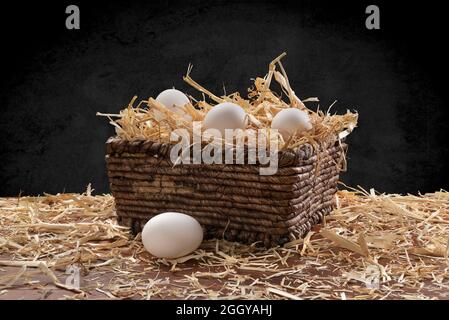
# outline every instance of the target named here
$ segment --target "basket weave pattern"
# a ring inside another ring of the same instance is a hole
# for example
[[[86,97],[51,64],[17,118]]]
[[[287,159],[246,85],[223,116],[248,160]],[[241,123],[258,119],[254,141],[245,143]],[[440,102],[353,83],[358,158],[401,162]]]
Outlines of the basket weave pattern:
[[[112,193],[115,199],[119,223],[130,227],[134,233],[138,233],[150,218],[160,213],[170,211],[186,213],[197,219],[204,228],[206,238],[217,237],[247,243],[253,243],[257,241],[268,247],[278,245],[305,235],[309,230],[334,208],[339,174],[339,167],[346,145],[335,145],[323,150],[316,151],[309,145],[305,145],[296,150],[279,151],[278,172],[271,176],[260,176],[258,165],[178,164],[174,166],[170,160],[170,144],[142,140],[128,141],[113,137],[106,142],[107,153],[106,158],[108,174]]]

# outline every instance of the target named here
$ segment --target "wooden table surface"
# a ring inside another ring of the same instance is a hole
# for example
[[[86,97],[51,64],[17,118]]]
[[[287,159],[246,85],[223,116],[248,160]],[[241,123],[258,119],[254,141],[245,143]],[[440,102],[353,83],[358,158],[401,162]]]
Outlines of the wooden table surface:
[[[207,240],[192,255],[173,261],[153,257],[143,249],[139,236],[133,237],[127,229],[116,224],[113,198],[109,195],[98,196],[74,194],[20,198],[0,198],[0,299],[247,299],[449,299],[449,268],[446,243],[449,236],[449,197],[446,191],[418,197],[363,195],[345,191],[338,193],[338,208],[303,239],[296,240],[283,247],[267,249],[219,240]],[[80,288],[76,287],[67,272],[72,267],[80,268]]]

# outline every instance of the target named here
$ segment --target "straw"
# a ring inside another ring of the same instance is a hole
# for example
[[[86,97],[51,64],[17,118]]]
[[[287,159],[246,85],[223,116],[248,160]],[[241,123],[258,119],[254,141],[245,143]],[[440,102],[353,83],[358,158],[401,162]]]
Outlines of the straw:
[[[92,188],[82,194],[60,194],[35,197],[0,198],[0,295],[8,297],[9,293],[22,288],[48,290],[49,286],[64,292],[66,299],[81,299],[97,297],[116,299],[164,299],[169,298],[192,299],[420,299],[447,298],[449,285],[447,260],[449,229],[449,193],[443,190],[423,195],[380,194],[372,190],[356,189],[342,190],[337,193],[339,206],[327,217],[325,226],[317,226],[304,239],[292,241],[281,247],[267,249],[225,241],[221,239],[204,241],[200,248],[189,256],[172,261],[153,257],[143,249],[139,235],[133,238],[128,229],[117,224],[113,198],[109,195],[92,195]],[[66,270],[70,265],[79,265],[82,279],[95,279],[83,281],[80,289],[65,284]]]

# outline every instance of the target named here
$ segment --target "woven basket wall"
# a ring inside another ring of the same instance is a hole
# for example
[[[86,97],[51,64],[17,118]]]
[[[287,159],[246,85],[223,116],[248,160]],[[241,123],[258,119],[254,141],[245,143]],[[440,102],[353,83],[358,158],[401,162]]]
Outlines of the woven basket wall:
[[[266,247],[278,245],[303,236],[328,213],[334,208],[339,174],[339,167],[346,145],[336,145],[320,151],[314,151],[310,145],[305,145],[297,150],[287,150],[279,152],[278,172],[271,176],[260,176],[258,165],[209,165],[179,164],[174,167],[169,158],[171,145],[144,140],[127,141],[112,137],[106,143],[107,150],[106,161],[111,190],[116,202],[116,207],[119,223],[130,227],[134,233],[138,233],[150,218],[160,213],[170,211],[181,212],[192,216],[200,222],[204,229],[206,238],[217,237],[247,243],[253,243],[258,241]]]

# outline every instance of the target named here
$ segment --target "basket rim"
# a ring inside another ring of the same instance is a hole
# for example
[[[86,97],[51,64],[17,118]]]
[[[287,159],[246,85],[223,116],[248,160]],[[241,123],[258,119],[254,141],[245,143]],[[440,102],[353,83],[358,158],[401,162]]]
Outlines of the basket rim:
[[[106,154],[141,153],[151,155],[168,155],[171,149],[175,144],[174,143],[160,142],[148,139],[140,138],[129,140],[121,138],[117,136],[110,136],[106,142]],[[309,159],[319,153],[336,147],[344,151],[348,147],[343,138],[341,141],[337,141],[327,146],[325,145],[319,145],[315,148],[311,143],[306,143],[293,149],[289,148],[283,149],[278,151],[278,158],[293,158],[304,161]],[[245,147],[245,152],[247,151]]]

